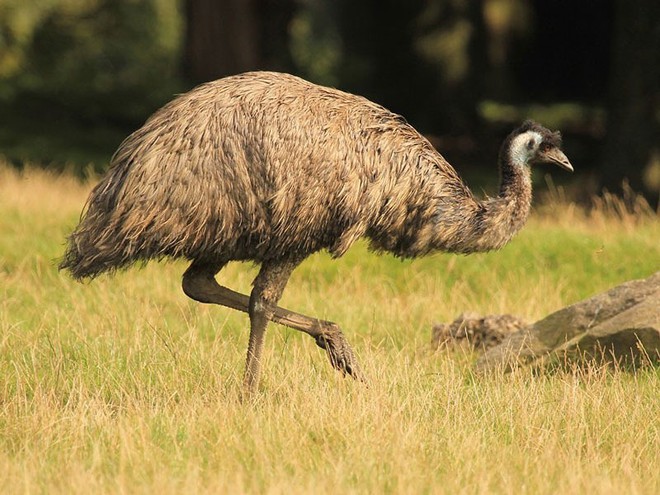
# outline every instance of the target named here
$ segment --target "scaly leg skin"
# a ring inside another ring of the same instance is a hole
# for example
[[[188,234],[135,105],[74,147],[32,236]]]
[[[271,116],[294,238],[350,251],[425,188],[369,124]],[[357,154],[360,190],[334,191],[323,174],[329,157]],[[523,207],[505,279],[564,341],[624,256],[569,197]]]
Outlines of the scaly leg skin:
[[[269,321],[267,316],[264,312],[250,311],[250,320],[251,324],[246,362],[243,383],[245,392],[248,397],[253,395],[257,388],[260,376],[261,358],[266,327]]]
[[[191,298],[202,303],[218,304],[250,314],[251,303],[255,305],[255,317],[251,316],[251,334],[245,378],[246,387],[254,389],[258,376],[258,366],[265,327],[260,319],[262,313],[272,321],[306,333],[314,338],[318,346],[325,350],[333,367],[359,381],[367,382],[361,371],[354,353],[338,325],[332,322],[312,318],[280,307],[272,303],[277,291],[273,292],[270,297],[264,299],[257,296],[254,289],[251,298],[218,284],[214,277],[225,263],[209,264],[193,262],[184,274],[182,284],[184,292]],[[255,289],[261,276],[261,287],[270,276],[261,272],[255,281]],[[269,309],[256,307],[260,304],[271,307]],[[277,272],[287,270],[273,268],[278,279]],[[271,272],[268,267],[265,272]],[[263,325],[264,330],[259,330]],[[285,279],[282,283],[287,284]]]
[[[248,395],[253,395],[258,385],[261,365],[261,356],[265,331],[268,323],[273,317],[274,311],[292,272],[299,263],[293,260],[284,261],[264,262],[253,284],[253,289],[250,297],[248,311],[250,318],[251,326],[244,381],[244,387]]]

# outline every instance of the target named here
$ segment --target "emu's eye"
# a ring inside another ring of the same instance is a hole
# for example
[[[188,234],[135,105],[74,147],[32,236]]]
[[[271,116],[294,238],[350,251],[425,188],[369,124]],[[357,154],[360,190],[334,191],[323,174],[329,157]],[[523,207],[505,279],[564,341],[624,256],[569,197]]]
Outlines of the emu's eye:
[[[542,143],[541,147],[541,151],[544,152],[546,152],[550,150],[551,146],[549,143]]]
[[[533,139],[531,139],[527,142],[527,146],[526,144],[528,150],[532,150],[534,146],[535,143]]]

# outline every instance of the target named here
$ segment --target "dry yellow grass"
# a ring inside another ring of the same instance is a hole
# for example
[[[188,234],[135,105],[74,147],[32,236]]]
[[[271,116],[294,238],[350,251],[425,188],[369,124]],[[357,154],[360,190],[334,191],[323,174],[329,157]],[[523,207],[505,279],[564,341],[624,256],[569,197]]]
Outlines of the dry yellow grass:
[[[252,403],[239,401],[247,334],[247,318],[224,308],[199,305],[185,298],[179,287],[183,263],[154,264],[82,285],[57,272],[54,261],[62,252],[65,234],[74,227],[90,186],[30,169],[22,174],[0,167],[0,490],[9,493],[484,493],[660,493],[660,372],[652,367],[629,373],[600,367],[535,374],[525,369],[508,376],[473,377],[470,368],[474,356],[436,352],[429,347],[432,322],[452,319],[461,311],[516,313],[530,320],[628,279],[643,277],[660,268],[660,225],[652,212],[624,218],[599,209],[600,221],[567,204],[553,204],[536,213],[522,234],[501,252],[467,257],[441,255],[410,262],[369,254],[361,244],[337,262],[322,254],[312,257],[295,272],[282,304],[342,324],[370,379],[369,387],[339,377],[309,337],[272,325],[267,336],[261,391]],[[219,275],[227,285],[248,292],[255,267],[235,264]]]

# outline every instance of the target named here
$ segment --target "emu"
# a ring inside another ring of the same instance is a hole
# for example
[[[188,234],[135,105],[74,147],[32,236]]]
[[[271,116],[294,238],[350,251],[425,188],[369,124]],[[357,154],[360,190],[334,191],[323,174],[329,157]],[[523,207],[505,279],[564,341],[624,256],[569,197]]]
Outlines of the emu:
[[[498,196],[477,200],[447,161],[403,118],[360,96],[316,85],[291,75],[271,72],[250,72],[203,84],[169,102],[124,140],[112,158],[110,168],[91,193],[76,229],[71,234],[59,269],[68,269],[75,279],[89,278],[152,259],[183,258],[192,262],[183,275],[182,287],[185,294],[196,301],[222,305],[249,314],[250,333],[243,387],[251,393],[258,385],[265,329],[271,321],[308,333],[327,354],[333,367],[358,379],[363,377],[354,354],[338,325],[283,309],[277,305],[292,272],[310,254],[325,249],[335,258],[342,256],[357,239],[366,236],[373,250],[390,252],[399,257],[416,257],[436,251],[459,253],[484,252],[502,247],[523,227],[532,204],[530,166],[543,162],[574,170],[561,148],[561,135],[528,120],[506,137],[499,154],[500,188]],[[229,261],[259,262],[260,268],[249,297],[218,284],[214,277]]]

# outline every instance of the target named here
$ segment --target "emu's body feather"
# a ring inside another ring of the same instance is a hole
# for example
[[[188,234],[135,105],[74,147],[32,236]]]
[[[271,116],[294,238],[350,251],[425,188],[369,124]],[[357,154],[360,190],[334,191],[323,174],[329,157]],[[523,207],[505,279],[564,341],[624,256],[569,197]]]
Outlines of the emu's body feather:
[[[110,169],[93,191],[79,225],[73,233],[61,267],[69,269],[76,278],[89,277],[151,258],[172,257],[213,261],[281,259],[294,256],[300,258],[324,248],[340,257],[358,237],[368,236],[374,249],[390,251],[400,256],[417,256],[433,250],[468,252],[499,248],[520,228],[529,210],[530,188],[517,174],[509,182],[516,186],[516,192],[478,203],[446,160],[424,138],[401,117],[361,97],[319,86],[290,75],[255,71],[204,84],[168,103],[123,142],[113,157]]]

